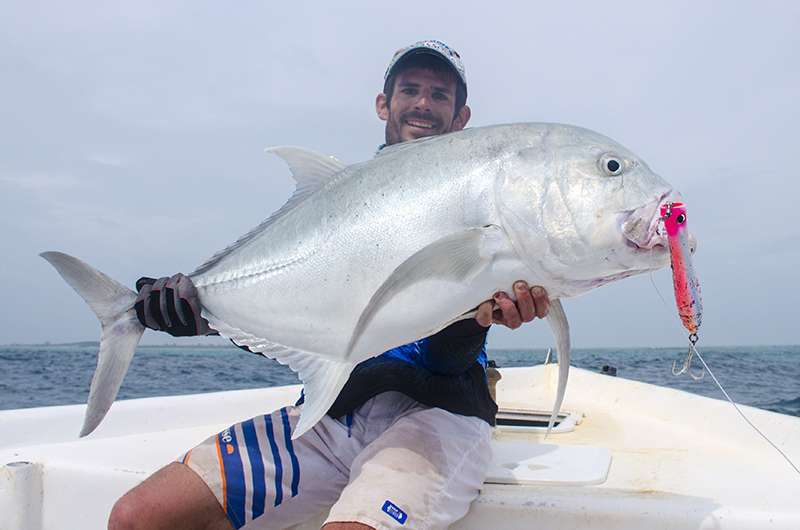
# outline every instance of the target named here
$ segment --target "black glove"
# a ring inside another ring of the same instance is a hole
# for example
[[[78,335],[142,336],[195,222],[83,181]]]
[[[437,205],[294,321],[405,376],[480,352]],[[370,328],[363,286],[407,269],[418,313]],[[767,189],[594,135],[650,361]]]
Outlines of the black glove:
[[[428,348],[422,352],[422,364],[434,374],[451,376],[466,373],[476,361],[483,350],[489,328],[481,326],[476,320],[469,318],[454,323],[428,338]]]
[[[200,305],[196,288],[190,279],[179,272],[171,277],[165,277],[157,279],[145,277],[140,278],[136,283],[136,288],[139,293],[134,306],[138,319],[145,327],[156,330],[163,331],[173,336],[189,336],[206,335],[214,333],[209,327],[207,321],[201,317]]]

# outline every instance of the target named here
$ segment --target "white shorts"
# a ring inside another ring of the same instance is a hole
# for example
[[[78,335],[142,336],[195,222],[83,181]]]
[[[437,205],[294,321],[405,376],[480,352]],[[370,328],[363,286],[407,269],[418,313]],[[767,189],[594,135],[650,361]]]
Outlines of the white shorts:
[[[302,406],[289,407],[239,423],[207,439],[179,459],[204,480],[226,512],[234,528],[259,529],[283,528],[300,523],[330,508],[326,522],[358,522],[377,528],[444,528],[465,516],[471,503],[478,495],[491,459],[491,427],[479,418],[456,415],[440,409],[427,407],[400,393],[386,392],[367,401],[349,418],[333,419],[326,416],[312,429],[296,440],[291,440],[290,433],[299,418]]]

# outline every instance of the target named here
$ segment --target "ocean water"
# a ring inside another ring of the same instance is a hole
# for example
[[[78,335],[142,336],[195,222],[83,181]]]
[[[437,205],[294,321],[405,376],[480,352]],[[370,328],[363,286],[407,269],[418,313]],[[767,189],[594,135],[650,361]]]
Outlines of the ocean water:
[[[183,394],[294,384],[299,382],[294,373],[278,363],[233,347],[161,346],[140,346],[119,393],[120,399]],[[85,403],[96,362],[97,344],[22,346],[0,346],[0,409]],[[740,403],[800,417],[800,346],[759,346],[755,347],[706,347],[699,350],[733,399]],[[673,376],[671,370],[673,359],[682,363],[686,353],[686,348],[628,348],[624,349],[580,349],[573,352],[572,365],[599,372],[604,365],[616,368],[618,376],[723,399],[722,395],[708,375],[696,382],[687,375]],[[545,350],[491,350],[489,355],[500,367],[527,366],[543,363]]]

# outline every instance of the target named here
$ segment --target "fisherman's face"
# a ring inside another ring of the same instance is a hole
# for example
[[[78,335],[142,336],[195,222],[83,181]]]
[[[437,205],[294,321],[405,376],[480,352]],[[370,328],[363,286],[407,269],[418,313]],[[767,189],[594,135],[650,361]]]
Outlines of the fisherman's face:
[[[466,105],[455,115],[456,81],[455,76],[422,68],[409,68],[396,75],[394,91],[389,102],[384,94],[379,94],[376,100],[376,109],[379,117],[386,122],[386,144],[389,145],[428,136],[432,136],[463,129],[469,118],[470,110]]]

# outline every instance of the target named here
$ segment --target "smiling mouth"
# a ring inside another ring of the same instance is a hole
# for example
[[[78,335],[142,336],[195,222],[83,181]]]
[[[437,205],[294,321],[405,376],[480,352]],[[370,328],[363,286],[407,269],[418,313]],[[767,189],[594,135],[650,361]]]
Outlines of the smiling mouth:
[[[436,128],[436,124],[432,122],[423,120],[410,119],[405,120],[405,124],[411,127],[423,129],[428,130],[433,130]]]

